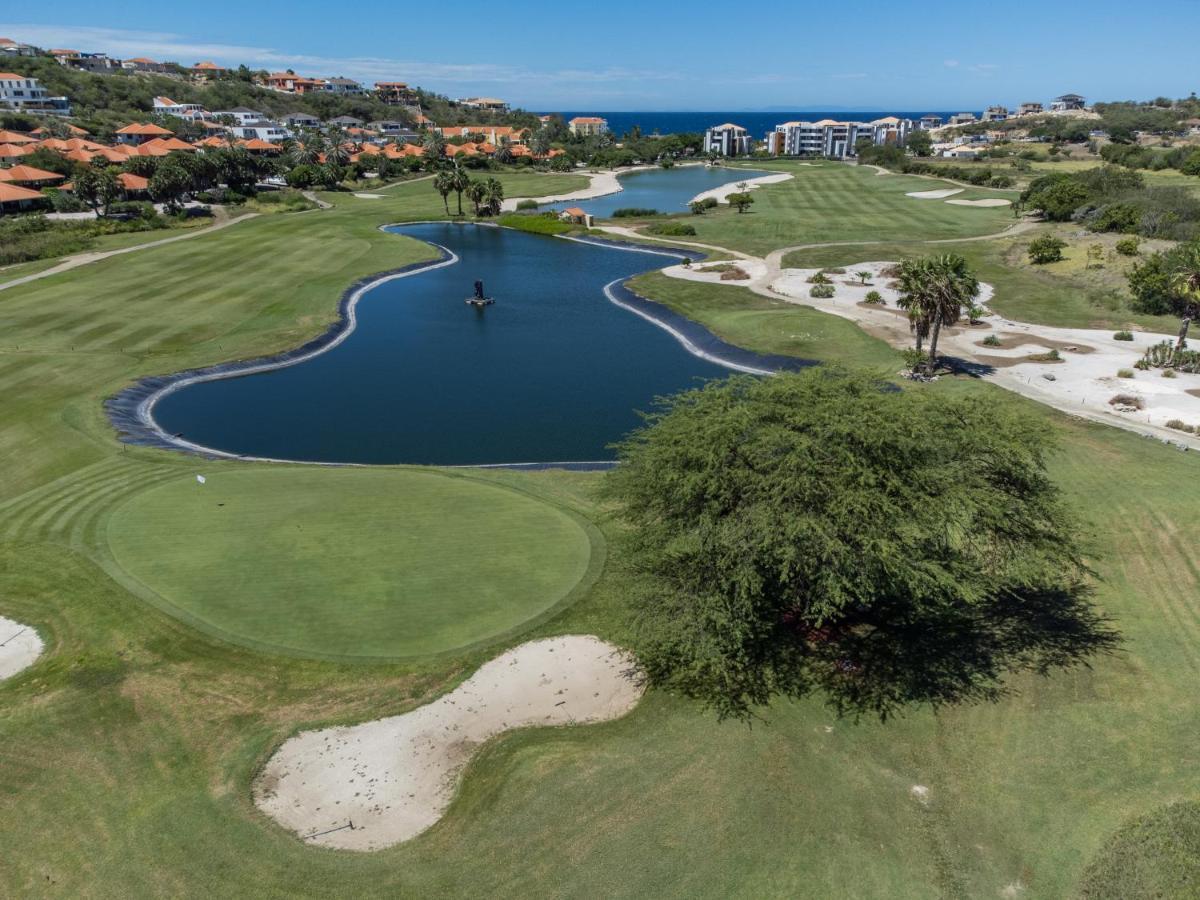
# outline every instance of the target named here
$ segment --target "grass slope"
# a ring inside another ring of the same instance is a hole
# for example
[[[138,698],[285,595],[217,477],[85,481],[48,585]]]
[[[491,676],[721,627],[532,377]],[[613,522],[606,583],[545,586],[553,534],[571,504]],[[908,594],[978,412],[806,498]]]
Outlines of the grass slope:
[[[916,199],[905,196],[906,192],[954,187],[938,180],[900,175],[878,175],[873,169],[836,163],[755,162],[755,168],[789,172],[795,176],[789,181],[761,186],[753,191],[754,203],[750,212],[739,214],[725,206],[686,220],[696,228],[696,241],[715,244],[759,256],[778,248],[808,243],[837,241],[938,239],[997,233],[1014,222],[1009,208],[974,208],[951,205],[941,201]],[[1003,195],[981,189],[967,189],[954,199],[976,199]]]
[[[190,477],[177,478],[134,496],[108,518],[106,533],[117,566],[157,594],[165,606],[221,636],[262,648],[359,659],[433,654],[482,642],[515,630],[563,601],[588,573],[591,548],[588,530],[569,513],[520,492],[489,487],[478,480],[429,470],[289,467],[254,467],[210,474],[205,485]]]
[[[337,853],[307,847],[260,816],[250,801],[250,780],[277,744],[299,728],[398,714],[452,686],[496,648],[372,666],[267,655],[214,639],[141,601],[105,572],[103,547],[110,516],[126,499],[198,471],[241,469],[162,453],[118,450],[95,409],[109,387],[135,375],[294,343],[320,326],[347,280],[415,256],[419,248],[374,230],[377,222],[428,215],[429,185],[396,188],[397,200],[341,201],[338,210],[252,223],[172,249],[148,250],[137,267],[82,269],[56,283],[0,295],[5,338],[0,365],[0,613],[37,627],[48,643],[43,660],[0,686],[0,895],[120,897],[237,896],[395,896],[988,897],[1062,898],[1077,892],[1085,867],[1123,823],[1176,800],[1200,796],[1200,773],[1192,763],[1200,716],[1194,697],[1200,666],[1200,578],[1190,537],[1200,526],[1194,457],[1114,429],[1072,421],[977,382],[942,379],[933,390],[986,391],[1055,421],[1065,441],[1052,473],[1091,524],[1098,601],[1127,638],[1124,652],[1074,674],[1014,679],[1014,695],[1002,703],[913,714],[889,723],[837,721],[816,701],[775,704],[753,728],[724,723],[678,697],[653,693],[627,718],[596,727],[518,731],[483,749],[445,820],[413,842],[378,854]],[[630,575],[616,558],[588,591],[526,635],[585,632],[628,642]],[[598,474],[495,471],[473,477],[528,491],[597,519],[610,537],[619,529],[591,499]],[[744,317],[728,298],[746,295],[718,286],[668,299],[748,343],[783,341],[771,314]],[[864,353],[846,333],[827,331],[815,346],[830,357]],[[925,804],[910,792],[917,785],[929,788]]]

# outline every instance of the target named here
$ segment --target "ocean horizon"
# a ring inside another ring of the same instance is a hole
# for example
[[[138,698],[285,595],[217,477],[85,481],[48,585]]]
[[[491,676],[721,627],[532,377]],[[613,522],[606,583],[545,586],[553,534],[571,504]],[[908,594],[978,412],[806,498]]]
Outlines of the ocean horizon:
[[[665,134],[685,132],[702,132],[712,126],[730,122],[745,127],[754,139],[760,139],[778,124],[789,121],[814,121],[827,118],[842,120],[865,121],[891,116],[916,120],[926,115],[939,115],[944,119],[961,112],[972,112],[978,117],[982,111],[957,109],[949,111],[929,109],[920,109],[915,111],[895,110],[869,111],[858,110],[752,111],[567,111],[558,113],[568,120],[576,116],[598,116],[607,119],[610,131],[617,135],[623,135],[636,126],[645,134]]]

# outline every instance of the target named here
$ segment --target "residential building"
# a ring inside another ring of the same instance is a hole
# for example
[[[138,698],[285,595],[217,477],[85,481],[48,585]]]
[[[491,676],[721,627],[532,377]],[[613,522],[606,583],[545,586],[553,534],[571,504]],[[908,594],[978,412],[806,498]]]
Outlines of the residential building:
[[[986,122],[1003,121],[1009,118],[1009,111],[1006,106],[994,105],[987,108],[984,112],[981,121]]]
[[[967,112],[961,112],[950,117],[949,125],[965,125],[977,123],[977,118],[973,113]]]
[[[158,74],[167,74],[174,71],[172,64],[160,62],[144,57],[138,57],[121,61],[121,67],[126,70]]]
[[[8,72],[0,72],[0,109],[12,109],[24,112],[69,116],[71,109],[68,98],[62,96],[52,97],[36,78],[28,77]]]
[[[383,137],[395,139],[403,143],[418,143],[420,139],[417,129],[403,122],[391,120],[382,120],[369,123],[368,127]]]
[[[474,138],[498,145],[506,139],[512,144],[523,144],[528,136],[528,129],[516,128],[509,126],[477,125],[449,126],[435,129],[448,139],[457,138]]]
[[[168,97],[158,96],[153,99],[153,110],[157,115],[178,117],[190,121],[194,121],[211,117],[211,115],[202,105],[194,103],[179,103]]]
[[[281,124],[263,119],[255,121],[242,121],[229,129],[234,138],[246,141],[255,140],[275,144],[291,138],[293,134]]]
[[[572,207],[562,210],[559,214],[559,219],[564,222],[575,224],[583,225],[590,228],[592,223],[592,217],[585,211],[578,207]]]
[[[0,182],[0,215],[16,212],[47,205],[48,200],[41,192],[25,188],[6,182]]]
[[[223,118],[227,117],[233,119],[236,124],[243,125],[252,122],[258,122],[266,119],[266,117],[262,112],[245,107],[236,107],[229,110],[214,111],[213,116],[217,118]]]
[[[65,66],[94,74],[112,74],[121,70],[122,65],[120,60],[108,57],[106,53],[73,53],[56,58],[60,63]]]
[[[363,120],[350,116],[339,116],[329,120],[328,124],[338,128],[347,128],[356,127],[361,128],[364,124]]]
[[[132,123],[114,132],[117,140],[120,144],[137,145],[144,144],[156,139],[173,137],[174,133],[167,129],[151,123]]]
[[[919,121],[919,125],[922,130],[931,130],[942,127],[943,123],[942,117],[934,114],[930,114],[922,117]]]
[[[581,117],[570,119],[567,126],[572,134],[583,136],[596,136],[608,132],[608,124],[605,118],[591,116]]]
[[[1054,99],[1051,104],[1050,109],[1056,112],[1080,110],[1085,109],[1085,98],[1077,94],[1064,94]]]
[[[866,140],[878,145],[889,144],[904,146],[913,127],[912,121],[890,116],[870,122],[823,120],[812,122],[792,121],[776,126],[775,130],[767,135],[767,150],[774,155],[803,156],[820,156],[837,159],[854,158],[857,154],[856,148],[860,141]]]
[[[302,78],[293,72],[278,72],[269,74],[265,80],[264,86],[274,90],[286,92],[295,92],[295,82]]]
[[[459,105],[479,110],[503,113],[509,111],[509,104],[500,98],[480,97],[473,98],[461,98],[456,101]]]
[[[1019,105],[1017,116],[1021,116],[1041,114],[1044,110],[1043,105],[1039,102],[1026,102]]]
[[[53,48],[46,51],[49,55],[62,65],[68,65],[67,61],[71,59],[78,58],[82,55],[79,50],[62,48]]]
[[[19,42],[13,40],[5,37],[0,37],[0,55],[7,56],[14,56],[33,57],[40,54],[40,49],[32,45]]]
[[[376,82],[374,86],[376,94],[385,103],[390,105],[407,106],[416,104],[418,99],[415,91],[409,88],[408,84],[401,82]]]
[[[731,123],[727,123],[706,129],[704,147],[704,153],[716,153],[723,156],[729,156],[748,155],[751,151],[751,138],[745,128]]]
[[[293,112],[282,117],[282,123],[290,128],[306,128],[315,129],[319,127],[321,123],[320,118],[304,112]]]
[[[340,77],[335,77],[324,80],[325,90],[330,93],[337,95],[348,96],[363,95],[368,93],[362,84],[352,79]]]
[[[201,82],[208,82],[222,77],[229,71],[224,67],[220,66],[210,61],[203,61],[195,64],[190,70],[191,77],[194,81]]]

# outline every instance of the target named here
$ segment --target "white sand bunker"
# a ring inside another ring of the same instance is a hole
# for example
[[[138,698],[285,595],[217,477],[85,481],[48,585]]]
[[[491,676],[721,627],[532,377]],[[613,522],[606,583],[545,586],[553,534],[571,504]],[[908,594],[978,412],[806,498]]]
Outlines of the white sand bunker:
[[[910,192],[906,193],[906,196],[918,199],[943,199],[963,192],[963,189],[944,189]]]
[[[384,199],[384,195],[379,194],[367,193],[361,193],[357,192],[353,194],[356,198],[365,199]]]
[[[286,741],[270,759],[254,788],[258,808],[314,844],[349,850],[378,850],[415,837],[438,821],[453,798],[460,773],[481,743],[505,731],[521,727],[589,723],[617,718],[635,706],[643,691],[631,656],[594,636],[559,636],[523,644],[488,662],[453,692],[408,713],[358,725],[304,732]]]
[[[1011,205],[1011,200],[999,198],[986,198],[988,199],[968,200],[958,199],[944,201],[952,205],[975,207],[1001,207]]]
[[[13,676],[29,666],[40,656],[44,648],[43,641],[34,629],[4,617],[0,617],[0,680]]]

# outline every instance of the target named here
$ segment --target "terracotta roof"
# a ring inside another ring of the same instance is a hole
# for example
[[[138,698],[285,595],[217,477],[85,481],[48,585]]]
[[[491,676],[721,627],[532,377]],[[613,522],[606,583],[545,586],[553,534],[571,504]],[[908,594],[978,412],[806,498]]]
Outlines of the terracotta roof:
[[[78,135],[87,135],[91,133],[80,127],[72,124],[67,124],[67,129],[71,134]],[[40,127],[30,132],[31,135],[42,135],[48,133],[44,127]]]
[[[239,142],[240,146],[251,151],[263,151],[278,152],[281,148],[274,144],[258,138],[255,138]]]
[[[116,131],[115,134],[142,135],[174,135],[171,131],[155,124],[147,124],[133,123]]]
[[[155,60],[149,58],[141,57],[137,57],[127,60],[128,62],[132,62],[146,64],[158,64]]]
[[[8,183],[0,182],[0,203],[6,203],[27,200],[40,199],[44,196],[39,192]]]
[[[65,158],[76,162],[89,163],[96,154],[93,152],[78,149],[67,151],[62,154]]]
[[[225,67],[219,66],[210,61],[197,62],[192,68],[194,69],[220,71],[225,71]]]
[[[15,73],[5,72],[0,72],[0,80],[23,80],[27,77]]]
[[[3,180],[18,183],[42,181],[49,181],[64,180],[65,176],[52,172],[25,165],[16,165],[6,169],[0,170],[0,176]]]
[[[173,137],[156,139],[147,143],[150,145],[154,145],[163,147],[170,151],[194,151],[196,148],[191,144],[172,136]]]
[[[25,134],[8,130],[0,130],[0,144],[20,144],[35,143],[37,139]]]
[[[33,148],[27,145],[0,144],[0,159],[7,158],[14,158],[26,155],[33,152]]]
[[[117,179],[127,191],[143,191],[148,190],[148,178],[125,172],[118,175]]]
[[[576,117],[568,121],[572,124],[578,123],[581,124],[597,124],[604,123],[607,121],[600,117],[589,116],[585,117]]]
[[[95,151],[90,151],[93,158],[97,156],[104,158],[106,161],[114,163],[122,163],[128,160],[129,154],[113,148],[107,147],[103,147]],[[79,151],[86,153],[87,151]]]
[[[586,218],[587,214],[584,210],[578,207],[572,207],[564,210],[567,215],[580,218]]]
[[[154,104],[162,106],[177,106],[178,104],[171,98],[163,96],[154,97]]]

